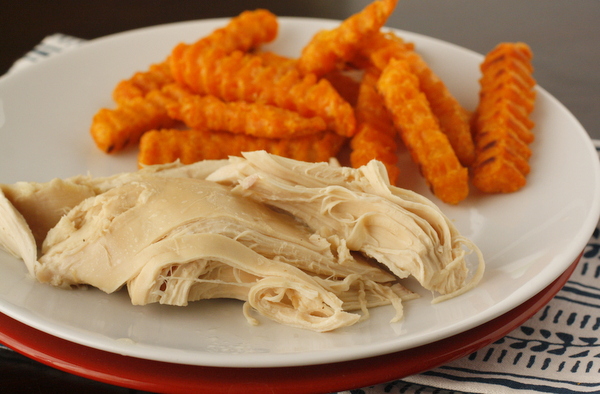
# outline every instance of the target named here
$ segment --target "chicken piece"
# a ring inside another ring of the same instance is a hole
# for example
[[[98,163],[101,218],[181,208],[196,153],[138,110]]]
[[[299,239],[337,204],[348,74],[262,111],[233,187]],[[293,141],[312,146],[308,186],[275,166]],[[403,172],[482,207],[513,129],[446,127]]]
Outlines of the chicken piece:
[[[355,323],[360,319],[359,315],[343,312],[341,300],[300,271],[265,258],[231,239],[217,234],[192,234],[180,239],[167,238],[151,245],[141,253],[146,261],[139,275],[132,280],[129,290],[133,302],[141,298],[145,303],[144,295],[160,294],[161,301],[182,305],[186,305],[190,292],[193,299],[234,298],[247,301],[246,314],[252,323],[257,323],[249,314],[249,307],[254,308],[260,314],[285,324],[320,331],[328,331]],[[169,272],[164,274],[165,267]]]
[[[85,200],[68,212],[49,232],[42,246],[41,266],[37,273],[38,279],[63,287],[80,284],[89,284],[109,293],[118,289],[136,274],[143,262],[137,266],[129,262],[131,258],[145,248],[163,238],[175,238],[192,233],[217,233],[236,240],[265,256],[295,265],[304,270],[327,276],[339,275],[343,277],[356,273],[377,281],[390,281],[394,277],[364,262],[355,261],[349,254],[337,254],[325,240],[312,234],[307,228],[292,220],[286,215],[277,213],[255,202],[230,194],[227,187],[198,179],[146,176],[135,178],[96,196]]]
[[[44,242],[35,275],[40,282],[65,287],[89,284],[110,294],[128,283],[133,304],[157,302],[179,305],[202,298],[214,298],[210,291],[215,282],[240,282],[240,278],[248,278],[248,286],[234,286],[234,292],[227,291],[228,285],[215,291],[219,297],[225,296],[246,301],[260,313],[281,322],[321,331],[355,323],[361,316],[346,314],[337,295],[327,288],[338,282],[334,278],[349,278],[353,281],[365,281],[362,290],[374,289],[381,294],[381,287],[374,282],[391,282],[395,277],[377,267],[354,259],[350,254],[339,254],[325,239],[314,234],[306,227],[285,214],[276,212],[256,202],[231,194],[229,188],[211,182],[187,178],[141,177],[86,200],[69,211],[49,232]],[[290,299],[279,302],[270,301],[276,294]],[[216,274],[223,264],[226,278]],[[320,280],[312,279],[313,275],[321,276]]]
[[[415,277],[423,287],[442,294],[437,300],[442,300],[462,293],[475,286],[482,277],[484,264],[481,252],[472,242],[461,235],[449,219],[429,200],[413,192],[395,187],[390,185],[381,162],[373,161],[358,169],[333,166],[326,163],[302,163],[258,151],[245,153],[243,158],[230,158],[231,164],[219,168],[206,179],[235,187],[233,192],[289,213],[337,247],[361,252],[383,264],[400,278]],[[467,252],[464,247],[476,254],[477,262],[474,270],[470,270],[465,259]]]
[[[19,182],[13,185],[0,185],[0,188],[6,197],[12,204],[23,216],[28,224],[33,234],[37,244],[41,244],[47,233],[58,221],[63,215],[86,198],[96,195],[93,188],[88,185],[59,179],[55,179],[47,183],[23,182]]]
[[[441,294],[435,301],[455,296],[476,285],[483,273],[484,262],[478,249],[458,233],[452,224],[432,202],[417,194],[389,185],[382,163],[374,161],[356,170],[325,163],[311,164],[260,152],[251,152],[240,158],[183,166],[178,163],[143,168],[139,172],[104,178],[76,177],[63,182],[88,186],[97,195],[86,198],[66,212],[48,233],[43,242],[39,258],[35,262],[35,241],[26,220],[2,194],[0,208],[10,224],[0,227],[0,245],[27,260],[28,269],[38,281],[62,287],[90,285],[110,293],[126,285],[133,304],[160,303],[185,306],[190,301],[220,297],[244,300],[244,312],[251,323],[257,323],[252,311],[284,324],[319,331],[328,331],[353,324],[368,317],[368,307],[391,304],[396,311],[393,322],[402,318],[402,301],[417,297],[395,280],[412,275],[426,288]],[[478,259],[473,273],[467,266],[466,254],[474,251]],[[36,188],[53,190],[51,181]],[[374,264],[375,259],[386,267]]]
[[[37,245],[34,249],[39,249],[49,230],[57,224],[61,217],[87,198],[103,193],[111,189],[139,179],[148,176],[203,179],[219,167],[226,164],[228,160],[207,160],[188,166],[184,166],[178,162],[162,165],[147,167],[133,173],[128,172],[106,177],[77,176],[65,179],[56,178],[48,182],[41,183],[35,182],[18,182],[14,184],[0,184],[0,191],[2,192],[4,209],[8,212],[15,210],[22,216]],[[10,238],[10,231],[6,230],[0,234]]]
[[[147,261],[137,276],[128,283],[129,293],[134,304],[157,302],[175,305],[185,305],[189,301],[216,298],[235,298],[246,302],[244,309],[247,319],[254,324],[258,323],[250,314],[251,307],[261,315],[287,325],[323,332],[354,324],[364,317],[347,311],[393,303],[397,310],[396,320],[402,313],[401,300],[414,298],[414,294],[402,289],[378,284],[371,281],[358,280],[359,276],[355,275],[342,281],[312,277],[293,267],[279,261],[268,259],[230,238],[219,234],[207,233],[193,233],[174,238],[168,237],[150,245],[138,257]],[[360,283],[356,289],[350,289],[351,284]],[[347,302],[341,300],[338,294],[343,295]]]
[[[6,197],[2,189],[0,189],[0,250],[4,250],[14,256],[23,260],[30,275],[34,276],[35,270],[37,263],[37,247],[34,235],[28,225],[26,220],[23,216]]]

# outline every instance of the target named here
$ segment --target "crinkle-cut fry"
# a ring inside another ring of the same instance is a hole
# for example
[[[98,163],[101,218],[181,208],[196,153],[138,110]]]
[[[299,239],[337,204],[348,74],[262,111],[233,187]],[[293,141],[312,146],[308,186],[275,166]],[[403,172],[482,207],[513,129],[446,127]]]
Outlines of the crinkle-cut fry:
[[[466,167],[470,166],[475,159],[475,149],[469,119],[466,115],[464,109],[458,101],[451,93],[445,84],[420,55],[414,50],[414,46],[405,42],[391,32],[387,33],[377,32],[366,38],[360,56],[369,59],[372,64],[382,71],[391,59],[402,59],[407,61],[410,65],[412,72],[418,77],[420,89],[425,95],[433,113],[437,117],[441,130],[447,135],[451,145],[462,165]]]
[[[488,53],[480,66],[482,70],[485,70],[493,64],[510,59],[513,59],[526,71],[520,74],[525,77],[529,75],[527,78],[531,83],[535,83],[534,79],[532,76],[533,70],[533,66],[531,63],[533,56],[531,49],[527,44],[520,42],[504,42],[499,44]]]
[[[311,40],[303,49],[297,65],[303,75],[314,73],[320,77],[335,69],[337,62],[350,60],[358,50],[361,41],[366,36],[380,30],[394,10],[398,0],[376,0],[368,5],[361,11],[344,20],[335,29],[321,31],[315,34]]]
[[[244,11],[232,19],[226,27],[216,30],[208,36],[208,44],[215,46],[219,46],[230,52],[234,50],[248,51],[256,48],[262,44],[273,41],[277,37],[278,31],[278,25],[277,16],[271,12],[265,9],[252,10]]]
[[[474,137],[476,144],[477,157],[471,168],[473,183],[479,190],[488,193],[509,193],[517,191],[526,185],[526,177],[530,170],[528,161],[531,155],[529,144],[533,142],[535,137],[532,131],[534,124],[529,117],[535,106],[535,93],[533,89],[536,83],[533,77],[532,52],[525,43],[501,43],[488,53],[481,65],[482,76],[480,80],[480,101],[475,114],[474,125]]]
[[[167,110],[168,105],[176,103],[184,93],[184,88],[172,82],[161,89],[152,90],[143,97],[135,97],[119,105],[114,109],[102,108],[93,117],[90,132],[98,148],[107,153],[114,153],[122,150],[129,146],[137,143],[142,135],[146,131],[158,128],[172,127],[178,122],[169,116]]]
[[[415,47],[413,43],[406,41],[392,32],[377,31],[364,37],[361,43],[360,49],[350,61],[358,67],[363,69],[374,66],[382,71],[392,59],[403,59],[409,51],[413,51]]]
[[[480,98],[480,104],[477,109],[474,123],[476,128],[475,132],[476,140],[478,134],[482,133],[486,128],[486,124],[490,124],[499,125],[512,131],[515,135],[525,143],[529,144],[533,142],[535,137],[532,131],[534,124],[528,117],[526,112],[520,107],[511,101],[495,95],[482,95]]]
[[[346,139],[334,133],[328,131],[308,136],[288,139],[273,139],[256,137],[240,134],[204,129],[189,129],[185,130],[173,129],[151,130],[144,134],[140,142],[140,149],[138,160],[140,166],[156,164],[165,164],[179,160],[184,164],[190,164],[201,160],[222,159],[232,156],[240,156],[242,152],[261,150],[277,155],[302,161],[315,162],[327,161],[338,153]]]
[[[467,169],[461,165],[446,136],[440,129],[437,119],[433,114],[426,98],[419,88],[419,81],[416,75],[412,73],[409,63],[404,60],[392,59],[383,71],[377,83],[377,89],[383,96],[387,107],[390,112],[401,137],[411,154],[412,159],[419,167],[423,175],[435,195],[446,203],[456,204],[467,197],[469,190]]]
[[[480,155],[484,151],[497,144],[501,141],[504,146],[512,152],[527,161],[531,157],[532,152],[528,144],[526,143],[515,133],[509,127],[499,127],[496,125],[481,131],[477,136],[478,150]]]
[[[513,59],[507,59],[507,61],[494,63],[485,68],[485,72],[481,79],[480,83],[487,88],[485,93],[493,92],[499,89],[505,89],[503,94],[513,102],[518,105],[528,114],[532,112],[534,108],[535,92],[531,89],[535,84],[530,71],[524,66]]]
[[[371,68],[365,71],[360,84],[359,94],[357,99],[357,103],[355,108],[357,121],[364,123],[369,123],[374,125],[380,130],[386,134],[392,136],[397,133],[391,115],[388,110],[382,97],[377,90],[377,83],[381,74],[378,70]]]
[[[397,132],[394,126],[392,118],[386,107],[382,97],[376,90],[376,84],[380,74],[377,69],[371,68],[365,71],[361,81],[355,110],[357,122],[357,131],[350,141],[351,152],[350,161],[352,167],[357,168],[375,159],[381,161],[387,169],[389,179],[391,184],[395,184],[400,173],[398,166],[397,145],[395,139]]]
[[[203,95],[212,95],[224,101],[238,101],[257,102],[271,105],[297,112],[304,117],[311,117],[318,116],[324,119],[327,124],[328,129],[336,131],[340,135],[349,137],[354,134],[356,125],[353,108],[348,102],[344,100],[328,81],[324,79],[319,80],[312,74],[302,77],[295,68],[290,68],[286,65],[283,69],[273,65],[267,65],[260,56],[237,51],[225,56],[219,50],[206,50],[200,58],[196,59],[201,66],[201,74],[198,80],[199,84],[193,92]]]
[[[181,43],[173,48],[169,60],[171,71],[176,81],[198,92],[198,83],[202,70],[207,64],[201,60],[206,50],[217,51],[223,56],[236,51],[247,52],[275,39],[278,32],[278,22],[275,15],[265,9],[258,9],[253,11],[245,11],[234,18],[224,27],[216,30],[192,44]]]
[[[465,116],[465,111],[458,101],[451,93],[443,82],[431,69],[426,63],[423,58],[414,51],[410,51],[407,56],[407,59],[411,65],[411,70],[416,74],[419,79],[420,87],[429,102],[432,111],[437,118],[441,129],[447,136],[452,147],[462,165],[466,167],[470,166],[475,159],[475,148],[470,127],[469,118]]]
[[[182,85],[186,85],[185,78],[185,68],[183,64],[185,54],[189,46],[189,44],[181,42],[174,46],[169,55],[167,59],[169,66],[171,74],[176,82]]]
[[[356,135],[352,140],[352,150],[350,156],[350,160],[352,167],[357,168],[367,164],[372,160],[380,160],[386,168],[390,184],[395,185],[400,174],[400,170],[397,164],[398,158],[396,150],[398,145],[393,137],[383,133],[376,129],[370,124],[360,124]]]
[[[274,67],[278,69],[282,73],[286,72],[296,67],[297,59],[284,56],[271,51],[255,51],[254,55],[260,58],[265,66]]]
[[[527,161],[515,154],[508,148],[505,145],[503,141],[499,141],[496,145],[489,149],[479,152],[479,156],[472,168],[472,183],[480,190],[487,193],[509,193],[517,191],[526,185],[526,176],[529,171],[529,167]]]
[[[123,103],[136,97],[143,97],[153,90],[160,89],[165,85],[173,82],[174,80],[171,74],[170,68],[168,63],[165,61],[160,63],[152,64],[147,71],[141,71],[136,73],[130,78],[119,82],[114,89],[112,94],[113,100],[117,103]]]
[[[493,160],[506,161],[510,161],[515,168],[525,176],[530,172],[530,167],[528,160],[531,154],[531,150],[527,147],[521,147],[523,152],[515,149],[516,141],[508,135],[511,132],[499,127],[495,130],[493,130],[485,135],[490,137],[490,142],[480,147],[478,151],[478,156],[477,165],[485,165]],[[474,173],[478,173],[475,170],[478,167],[473,167]]]
[[[168,110],[169,116],[182,121],[191,128],[207,128],[213,130],[228,131],[232,133],[243,134],[267,138],[289,138],[313,134],[326,129],[325,121],[319,117],[305,118],[295,112],[269,105],[257,103],[250,103],[241,101],[231,102],[225,102],[213,96],[188,95],[180,100],[177,104],[169,105]]]

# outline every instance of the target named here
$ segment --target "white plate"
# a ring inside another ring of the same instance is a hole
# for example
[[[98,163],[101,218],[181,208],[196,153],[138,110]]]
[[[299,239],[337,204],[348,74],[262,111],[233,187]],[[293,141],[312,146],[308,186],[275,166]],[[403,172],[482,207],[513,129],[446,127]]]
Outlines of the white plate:
[[[320,334],[282,326],[265,320],[258,327],[249,326],[242,314],[240,302],[223,300],[197,302],[185,308],[155,305],[131,306],[126,292],[107,295],[95,289],[68,291],[37,283],[27,276],[23,263],[0,251],[0,312],[47,333],[87,346],[129,356],[168,362],[225,367],[267,367],[308,365],[351,360],[398,351],[439,340],[477,326],[520,305],[553,281],[575,260],[584,247],[599,218],[600,173],[597,155],[586,132],[568,111],[543,89],[537,88],[538,100],[534,115],[536,140],[533,144],[532,171],[524,190],[508,195],[482,196],[475,192],[457,207],[439,204],[463,234],[479,244],[487,261],[487,271],[481,284],[467,294],[440,304],[430,305],[431,295],[424,293],[421,299],[406,303],[404,322],[389,324],[393,314],[389,306],[374,309],[370,320],[333,333]],[[101,176],[136,169],[136,152],[108,157],[96,149],[88,133],[92,116],[101,106],[112,106],[111,91],[117,82],[166,58],[171,48],[180,41],[192,42],[227,23],[222,19],[173,24],[132,31],[92,41],[77,49],[0,79],[0,182],[43,181],[85,173]],[[415,42],[419,51],[467,109],[473,109],[477,101],[480,55],[441,41],[402,31],[397,32],[407,40]],[[299,18],[280,18],[280,34],[269,49],[294,57],[317,30],[336,26],[340,22]],[[422,180],[404,169],[405,184],[431,197]]]

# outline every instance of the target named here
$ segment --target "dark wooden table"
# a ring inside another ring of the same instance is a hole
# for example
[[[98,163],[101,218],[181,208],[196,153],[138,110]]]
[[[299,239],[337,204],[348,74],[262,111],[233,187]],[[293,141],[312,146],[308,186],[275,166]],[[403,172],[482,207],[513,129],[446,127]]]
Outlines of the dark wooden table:
[[[532,47],[535,57],[536,78],[539,84],[551,93],[575,115],[593,138],[600,138],[600,25],[600,1],[594,0],[400,0],[398,7],[388,22],[389,26],[432,36],[484,54],[500,41],[524,41]],[[13,63],[48,35],[62,33],[86,39],[91,39],[114,33],[147,26],[189,20],[235,16],[245,9],[266,8],[281,16],[298,16],[343,19],[363,8],[369,0],[198,0],[192,1],[178,0],[89,0],[84,1],[68,0],[39,1],[27,0],[7,0],[0,7],[0,75],[5,73]],[[109,386],[73,376],[44,366],[0,347],[0,387],[7,392],[34,392],[45,393],[63,391],[65,387],[72,387],[83,392],[132,392],[131,390]]]

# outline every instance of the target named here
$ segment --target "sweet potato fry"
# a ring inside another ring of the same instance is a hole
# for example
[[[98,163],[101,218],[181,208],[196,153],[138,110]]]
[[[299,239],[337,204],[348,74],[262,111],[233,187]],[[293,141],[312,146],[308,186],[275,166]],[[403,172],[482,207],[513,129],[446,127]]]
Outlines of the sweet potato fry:
[[[482,77],[480,81],[480,101],[475,114],[474,125],[474,137],[476,144],[477,157],[472,167],[473,183],[479,190],[489,193],[510,193],[520,189],[526,185],[526,175],[530,172],[529,159],[532,153],[528,145],[534,141],[534,135],[532,131],[534,124],[529,117],[534,108],[535,100],[533,69],[531,64],[532,54],[531,49],[524,43],[501,43],[488,53],[481,65]]]
[[[257,102],[275,106],[297,112],[304,117],[320,116],[325,120],[328,128],[344,136],[351,136],[355,131],[355,118],[352,106],[342,98],[326,79],[318,80],[313,74],[302,77],[295,68],[289,68],[287,64],[281,69],[274,65],[267,65],[260,56],[237,51],[225,56],[218,50],[206,50],[196,61],[201,67],[201,74],[194,92],[203,95],[212,95],[226,101],[238,101]]]
[[[174,82],[169,65],[166,61],[164,62],[151,65],[148,70],[135,73],[130,79],[123,80],[119,82],[113,91],[113,100],[117,103],[123,103],[136,97],[143,97],[151,91],[153,90],[160,89],[165,85]]]
[[[228,131],[232,133],[249,135],[267,138],[289,138],[313,134],[326,129],[325,121],[319,117],[305,118],[295,112],[269,105],[257,103],[250,103],[241,101],[231,102],[224,102],[213,96],[188,95],[175,104],[168,106],[169,116],[182,121],[191,128],[206,128],[214,130]]]
[[[413,73],[418,77],[420,90],[425,94],[432,112],[437,117],[441,130],[447,135],[451,145],[462,165],[467,167],[471,165],[475,158],[475,150],[469,120],[464,109],[448,89],[444,83],[433,71],[421,56],[414,50],[414,46],[405,42],[391,32],[386,34],[378,32],[366,38],[358,58],[368,58],[370,62],[381,70],[393,59],[402,59],[408,62]]]
[[[183,88],[174,83],[165,86],[160,90],[154,89],[143,97],[134,97],[124,102],[115,109],[102,108],[93,116],[90,132],[98,148],[107,153],[114,153],[120,151],[129,146],[137,143],[144,132],[152,129],[170,127],[174,126],[177,122],[168,115],[167,105],[176,103],[183,93]]]
[[[344,138],[332,132],[324,132],[308,136],[289,139],[273,139],[256,137],[220,131],[213,131],[206,129],[191,129],[185,130],[169,129],[151,131],[144,134],[140,142],[140,149],[138,160],[139,166],[168,163],[178,160],[185,164],[190,164],[198,161],[210,159],[222,159],[231,156],[240,156],[242,152],[248,151],[265,150],[270,153],[299,160],[312,162],[327,161],[338,153],[345,140]]]
[[[246,51],[254,48],[262,43],[271,41],[275,38],[278,28],[275,15],[265,10],[260,9],[253,11],[246,11],[234,18],[224,27],[216,30],[207,36],[190,45],[181,43],[172,50],[177,53],[176,59],[189,52],[201,50],[205,47],[213,45],[220,47],[226,54],[236,50],[242,50]],[[159,89],[175,80],[184,81],[181,72],[174,77],[169,59],[162,62],[151,65],[148,70],[135,73],[131,78],[119,82],[113,92],[113,100],[118,103],[137,97],[143,97],[152,90]]]
[[[376,0],[368,5],[360,12],[351,16],[345,20],[337,27],[331,30],[325,30],[317,33],[303,49],[297,66],[303,75],[313,73],[320,77],[335,69],[338,62],[350,60],[358,49],[363,38],[368,35],[380,30],[394,10],[398,0]]]
[[[286,57],[270,51],[255,51],[254,54],[262,60],[263,65],[276,68],[281,74],[283,74],[296,67],[297,59]]]
[[[414,50],[414,44],[406,41],[392,32],[386,32],[378,31],[364,37],[358,51],[350,61],[350,63],[354,64],[358,67],[364,69],[373,66],[382,71],[392,59],[401,59],[405,58],[408,52]]]
[[[217,30],[192,44],[179,44],[173,49],[168,61],[151,66],[148,71],[136,73],[132,78],[120,82],[113,92],[113,98],[119,105],[114,109],[101,109],[92,120],[91,133],[98,147],[108,153],[116,152],[132,144],[137,143],[144,132],[150,129],[172,127],[175,122],[168,115],[165,105],[174,99],[160,89],[176,80],[180,84],[186,80],[198,78],[198,65],[194,63],[193,59],[208,48],[212,50],[218,48],[219,53],[230,53],[236,50],[250,50],[265,42],[273,41],[278,29],[277,17],[268,11],[260,9],[255,11],[246,11],[234,18],[224,27]],[[183,63],[183,68],[173,67],[173,63]],[[181,59],[192,57],[186,61]]]
[[[443,133],[447,135],[449,141],[459,160],[463,166],[467,167],[471,165],[475,159],[475,147],[472,138],[469,120],[464,109],[456,99],[450,92],[442,80],[433,72],[420,55],[413,51],[409,51],[407,59],[411,65],[411,70],[416,74],[419,79],[420,87],[429,102],[432,111],[439,121],[440,127]]]
[[[398,159],[395,137],[397,133],[390,114],[386,107],[382,97],[376,90],[376,84],[380,74],[378,70],[372,68],[365,71],[361,82],[355,109],[357,121],[357,132],[352,138],[350,144],[351,149],[350,160],[352,166],[356,168],[366,164],[373,159],[381,161],[386,167],[391,185],[395,184],[400,171],[397,165]]]
[[[276,37],[278,30],[278,23],[275,15],[266,10],[260,9],[253,11],[245,11],[230,21],[227,26],[216,30],[207,36],[190,45],[182,43],[176,46],[169,57],[169,62],[172,74],[178,83],[188,86],[192,90],[198,91],[199,79],[203,71],[203,67],[210,66],[210,62],[204,61],[207,57],[204,52],[208,51],[224,56],[236,51],[246,52],[256,48],[262,44],[272,41]]]
[[[449,142],[448,138],[440,129],[437,119],[433,114],[426,98],[419,88],[419,81],[416,75],[412,73],[409,63],[404,60],[392,59],[385,68],[377,84],[378,91],[383,95],[387,108],[391,113],[396,127],[399,131],[406,147],[410,150],[412,159],[418,164],[423,175],[437,197],[447,203],[456,204],[468,196],[468,170],[461,165]]]

